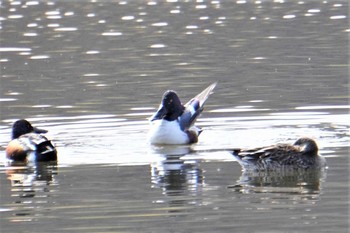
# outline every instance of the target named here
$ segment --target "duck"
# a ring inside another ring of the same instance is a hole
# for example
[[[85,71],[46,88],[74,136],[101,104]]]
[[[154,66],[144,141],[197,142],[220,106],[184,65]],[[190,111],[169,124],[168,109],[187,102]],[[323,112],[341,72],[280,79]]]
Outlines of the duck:
[[[15,121],[12,127],[12,140],[8,144],[6,148],[6,155],[7,159],[14,161],[20,161],[33,160],[37,162],[46,161],[57,161],[57,151],[53,144],[44,136],[41,134],[49,132],[46,130],[37,128],[32,126],[30,122],[24,119]]]
[[[252,149],[233,149],[233,155],[241,166],[243,170],[260,171],[274,170],[283,168],[296,169],[314,169],[321,168],[326,166],[326,162],[324,157],[318,155],[318,148],[317,143],[312,139],[307,137],[303,137],[298,139],[292,144],[284,143],[280,143],[275,145],[263,147]]]
[[[197,119],[204,109],[204,104],[218,83],[216,82],[210,85],[197,95],[185,104],[183,105],[177,93],[173,90],[169,90],[164,93],[162,97],[161,103],[157,111],[149,119],[151,126],[148,136],[148,140],[150,144],[167,145],[185,145],[198,142],[198,137],[202,131],[202,130],[194,125]]]

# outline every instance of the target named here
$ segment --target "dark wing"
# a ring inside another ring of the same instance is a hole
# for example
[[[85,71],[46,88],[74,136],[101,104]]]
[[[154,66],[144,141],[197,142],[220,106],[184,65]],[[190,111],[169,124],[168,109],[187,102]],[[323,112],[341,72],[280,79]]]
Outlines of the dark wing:
[[[200,107],[199,102],[199,101],[195,99],[191,99],[192,102],[187,103],[186,106],[186,107],[183,113],[179,118],[179,121],[181,129],[184,130],[189,128],[194,124],[196,120],[203,110],[203,107]]]

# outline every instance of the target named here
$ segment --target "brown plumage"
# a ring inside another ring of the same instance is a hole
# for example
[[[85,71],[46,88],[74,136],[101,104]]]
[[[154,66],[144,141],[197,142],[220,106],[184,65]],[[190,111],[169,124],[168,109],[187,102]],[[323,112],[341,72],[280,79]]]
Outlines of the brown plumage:
[[[244,170],[272,170],[282,168],[300,168],[304,169],[313,168],[319,168],[325,166],[325,159],[318,155],[318,149],[317,145],[315,141],[309,138],[299,138],[293,145],[289,144],[278,144],[270,146],[257,148],[253,149],[238,149],[233,151],[233,155],[241,165]]]

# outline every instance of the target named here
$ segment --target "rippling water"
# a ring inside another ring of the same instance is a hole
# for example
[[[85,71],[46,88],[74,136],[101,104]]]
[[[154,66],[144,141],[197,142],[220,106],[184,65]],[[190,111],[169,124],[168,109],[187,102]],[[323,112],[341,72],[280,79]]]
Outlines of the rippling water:
[[[1,231],[21,232],[249,232],[347,232],[349,212],[348,184],[349,170],[348,34],[348,1],[145,1],[92,1],[83,3],[78,1],[1,1],[0,32],[1,97],[0,128]],[[154,147],[147,144],[148,118],[156,109],[165,90],[176,89],[184,103],[215,80],[218,84],[197,124],[204,129],[196,145],[176,147]],[[317,141],[322,155],[327,158],[328,170],[318,172],[265,174],[244,173],[229,153],[230,148],[246,148],[294,141],[301,136],[309,136]],[[35,125],[49,130],[48,136],[56,144],[59,154],[58,164],[7,165],[4,149],[10,138],[10,128],[13,121],[24,117]]]

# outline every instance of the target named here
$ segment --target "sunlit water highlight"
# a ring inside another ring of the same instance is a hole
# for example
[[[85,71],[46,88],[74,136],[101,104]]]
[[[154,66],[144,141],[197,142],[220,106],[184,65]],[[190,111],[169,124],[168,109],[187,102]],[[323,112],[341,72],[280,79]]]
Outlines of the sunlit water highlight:
[[[1,186],[0,221],[1,231],[14,232],[273,232],[348,232],[349,135],[348,68],[348,1],[163,1],[94,1],[82,4],[74,1],[6,1],[1,3],[0,31],[1,35],[0,57],[1,73],[0,176]],[[218,84],[197,124],[204,129],[197,145],[169,147],[152,146],[147,143],[148,119],[157,108],[163,92],[168,89],[176,89],[184,103],[215,80]],[[284,142],[292,143],[300,136],[309,136],[317,141],[321,155],[326,157],[328,169],[317,171],[262,173],[245,173],[231,155],[231,148],[250,148]],[[5,148],[10,138],[11,123],[20,118],[26,118],[36,126],[49,130],[48,136],[58,148],[58,164],[9,164],[5,157]]]

